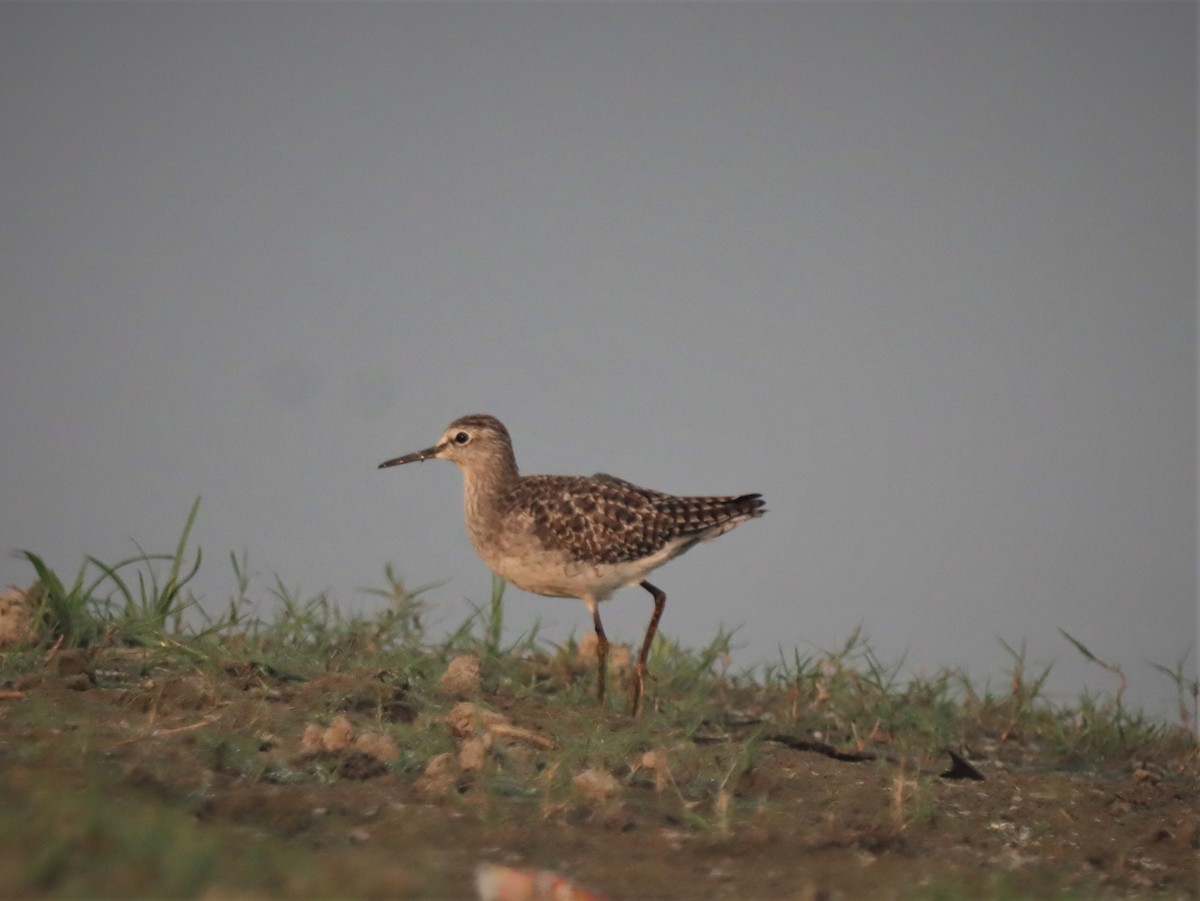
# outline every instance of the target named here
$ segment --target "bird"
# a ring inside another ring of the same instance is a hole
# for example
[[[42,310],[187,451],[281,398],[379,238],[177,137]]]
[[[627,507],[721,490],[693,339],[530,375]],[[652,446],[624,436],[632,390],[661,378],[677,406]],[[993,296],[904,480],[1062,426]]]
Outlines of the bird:
[[[649,655],[665,605],[666,593],[645,579],[649,573],[703,541],[707,541],[767,512],[761,493],[719,496],[678,496],[642,487],[603,472],[588,476],[520,475],[508,429],[494,415],[472,414],[453,420],[433,446],[379,463],[379,469],[433,459],[446,459],[461,467],[464,477],[464,515],[468,536],[477,553],[493,572],[520,589],[539,595],[582,599],[592,616],[598,651],[597,704],[604,706],[608,644],[598,606],[620,588],[637,584],[652,595],[654,608],[636,664],[630,691],[630,714],[641,715]]]

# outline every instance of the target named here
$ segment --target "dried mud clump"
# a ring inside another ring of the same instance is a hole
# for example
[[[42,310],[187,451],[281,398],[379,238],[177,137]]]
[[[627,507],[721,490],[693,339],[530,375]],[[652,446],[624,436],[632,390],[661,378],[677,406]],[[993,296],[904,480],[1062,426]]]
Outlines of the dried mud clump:
[[[477,656],[471,655],[462,655],[452,659],[439,681],[439,687],[442,692],[449,695],[463,697],[476,695],[480,692],[481,683],[480,662]]]
[[[455,754],[451,752],[443,752],[433,757],[426,766],[424,773],[412,786],[418,794],[433,798],[444,796],[457,789],[460,780],[458,767]]]
[[[389,772],[389,764],[399,758],[399,752],[390,738],[379,733],[361,732],[355,729],[346,717],[338,715],[328,727],[311,724],[307,725],[300,742],[301,748],[300,763],[324,763],[332,766],[335,772],[343,778],[361,780],[379,777]]]
[[[513,744],[523,744],[543,750],[549,750],[555,747],[554,741],[540,732],[515,726],[509,719],[502,714],[488,710],[470,702],[464,702],[455,706],[444,718],[453,736],[457,739],[461,740],[477,736],[481,736],[490,740],[498,740]]]
[[[632,670],[632,652],[630,646],[625,644],[610,644],[607,659],[607,669],[609,674],[622,680],[629,676]],[[586,667],[591,668],[597,665],[599,657],[598,639],[594,632],[589,632],[580,639],[577,652],[579,660]]]
[[[604,770],[592,768],[579,773],[572,778],[572,788],[584,799],[595,802],[607,801],[616,797],[620,791],[621,785],[612,774]]]
[[[33,643],[36,637],[35,614],[43,599],[45,590],[40,582],[36,582],[28,588],[24,590],[11,586],[0,595],[0,650],[8,649]]]
[[[443,719],[453,737],[458,743],[457,752],[443,752],[430,759],[423,775],[413,784],[417,792],[428,797],[434,797],[469,788],[475,776],[483,772],[497,744],[513,749],[518,748],[543,751],[555,748],[555,741],[536,731],[516,726],[505,716],[470,702],[462,702],[454,707]]]

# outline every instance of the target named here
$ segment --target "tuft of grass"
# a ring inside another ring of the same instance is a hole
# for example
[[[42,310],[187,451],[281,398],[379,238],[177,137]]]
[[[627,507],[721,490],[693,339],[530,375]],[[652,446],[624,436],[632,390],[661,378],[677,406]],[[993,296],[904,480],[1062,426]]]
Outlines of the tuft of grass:
[[[69,590],[54,571],[37,555],[28,551],[19,551],[19,555],[25,557],[34,568],[38,578],[35,588],[40,596],[35,609],[35,631],[41,641],[63,644],[69,647],[85,646],[95,641],[101,632],[101,618],[93,609],[95,605],[92,595],[95,586],[84,587],[86,564],[80,570]]]
[[[69,590],[56,573],[37,555],[29,551],[17,552],[31,563],[44,590],[44,599],[37,614],[37,630],[42,639],[71,647],[88,646],[103,638],[134,645],[145,645],[155,642],[168,632],[180,632],[186,610],[195,604],[194,598],[183,594],[184,587],[196,575],[203,556],[198,548],[193,564],[184,572],[187,541],[199,510],[200,500],[197,496],[190,510],[174,554],[149,554],[136,543],[139,554],[111,565],[88,555]],[[166,578],[160,583],[155,562],[169,562]],[[100,571],[100,575],[87,582],[88,566]],[[131,567],[138,591],[131,589],[132,579],[122,574]],[[111,583],[108,594],[99,594],[105,583]]]
[[[1200,680],[1195,676],[1188,677],[1185,673],[1188,652],[1170,668],[1158,663],[1151,662],[1151,666],[1167,676],[1174,685],[1177,698],[1179,722],[1180,726],[1200,740]]]

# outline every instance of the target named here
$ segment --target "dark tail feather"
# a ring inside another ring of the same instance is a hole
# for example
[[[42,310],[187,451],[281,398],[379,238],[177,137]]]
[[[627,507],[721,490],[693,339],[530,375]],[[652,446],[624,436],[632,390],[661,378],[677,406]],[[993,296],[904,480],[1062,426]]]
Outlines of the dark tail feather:
[[[732,498],[729,503],[729,509],[739,515],[747,515],[753,518],[759,517],[768,512],[765,507],[765,501],[760,493],[752,493]]]

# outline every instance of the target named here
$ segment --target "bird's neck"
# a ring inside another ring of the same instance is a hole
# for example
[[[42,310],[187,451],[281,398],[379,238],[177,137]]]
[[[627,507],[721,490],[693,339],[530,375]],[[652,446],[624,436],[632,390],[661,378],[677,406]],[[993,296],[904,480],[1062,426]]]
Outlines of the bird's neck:
[[[464,470],[464,491],[465,513],[468,523],[484,524],[499,515],[502,497],[520,476],[513,455],[509,453],[489,460],[485,466],[474,466]]]

